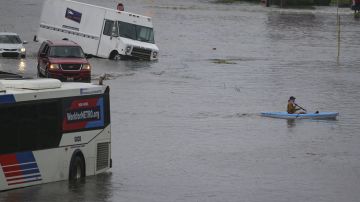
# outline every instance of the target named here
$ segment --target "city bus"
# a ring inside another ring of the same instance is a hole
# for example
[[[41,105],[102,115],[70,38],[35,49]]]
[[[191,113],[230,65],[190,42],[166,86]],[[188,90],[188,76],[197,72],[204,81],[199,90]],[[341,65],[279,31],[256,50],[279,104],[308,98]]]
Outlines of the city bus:
[[[111,155],[110,103],[109,98],[109,86],[86,83],[63,83],[56,79],[25,79],[9,74],[0,73],[0,191],[58,181],[63,180],[77,180],[86,176],[95,175],[106,171],[112,166]]]

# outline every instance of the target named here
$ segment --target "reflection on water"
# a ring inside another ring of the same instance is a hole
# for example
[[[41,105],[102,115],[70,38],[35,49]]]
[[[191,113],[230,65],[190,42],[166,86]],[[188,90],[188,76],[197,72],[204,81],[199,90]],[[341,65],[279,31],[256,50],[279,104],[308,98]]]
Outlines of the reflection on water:
[[[0,202],[36,201],[75,201],[81,202],[94,201],[111,201],[112,194],[110,189],[111,187],[111,183],[112,173],[104,173],[95,176],[89,177],[77,182],[64,181],[40,185],[36,185],[31,187],[7,191],[0,194]],[[66,196],[66,200],[65,199],[61,196]]]
[[[282,30],[291,29],[301,30],[306,29],[305,31],[309,29],[310,28],[316,28],[320,29],[322,27],[317,27],[322,25],[322,21],[317,19],[320,16],[315,16],[313,13],[300,14],[278,13],[272,13],[268,15],[268,17],[266,25],[273,28]]]
[[[0,57],[0,71],[4,71],[6,72],[24,75],[32,75],[34,70],[33,68],[28,68],[29,64],[29,60],[21,58],[14,58],[10,57],[8,58],[4,57]]]
[[[287,119],[287,127],[290,128],[294,127],[296,125],[295,120],[296,119]]]
[[[26,60],[22,59],[19,60],[18,69],[19,73],[20,73],[24,74],[26,70]]]
[[[359,178],[356,168],[360,168],[359,153],[360,132],[358,106],[360,82],[358,26],[352,15],[342,17],[342,68],[336,67],[336,19],[333,14],[312,12],[305,13],[297,12],[287,13],[275,12],[270,8],[244,4],[213,4],[209,1],[175,0],[139,1],[127,1],[127,9],[154,10],[153,20],[158,44],[161,49],[158,62],[136,61],[114,61],[96,58],[90,59],[94,81],[103,75],[111,90],[112,142],[112,157],[115,163],[110,173],[89,177],[85,181],[75,184],[64,181],[0,193],[0,201],[134,201],[138,202],[203,201],[253,201],[277,202],[290,200],[294,201],[359,201],[360,195],[358,191]],[[303,102],[303,106],[311,106],[313,111],[338,111],[342,115],[338,121],[300,120],[283,120],[259,117],[257,113],[261,111],[276,111],[284,109],[288,96],[295,92]],[[25,1],[13,0],[18,3],[0,5],[0,22],[15,18],[17,31],[31,37],[36,34],[29,30],[37,29],[42,0],[36,0],[36,6],[21,6]],[[18,59],[0,59],[0,68],[15,73],[25,71],[24,75],[36,76],[37,57],[29,57],[22,61]],[[18,18],[10,13],[5,13],[1,10],[20,10],[30,17]],[[35,56],[40,44],[30,43],[27,48],[30,54]],[[111,1],[89,0],[89,3],[100,3],[114,5]],[[317,161],[305,154],[316,154]],[[166,8],[196,8],[192,9],[163,9]]]

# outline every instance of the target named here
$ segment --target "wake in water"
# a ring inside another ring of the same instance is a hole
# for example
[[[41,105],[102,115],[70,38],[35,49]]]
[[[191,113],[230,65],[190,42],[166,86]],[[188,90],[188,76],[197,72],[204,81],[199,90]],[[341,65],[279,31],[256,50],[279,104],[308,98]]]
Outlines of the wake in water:
[[[228,115],[224,116],[224,118],[238,118],[251,117],[255,117],[259,116],[259,113],[234,113],[236,114]]]
[[[224,115],[219,114],[211,112],[200,112],[196,114],[193,114],[192,117],[194,118],[203,119],[207,118],[216,117],[220,117],[228,119],[231,118],[239,118],[252,117],[256,117],[261,115],[258,113],[239,113]]]
[[[91,75],[93,81],[94,80],[101,80],[99,79],[106,80],[112,80],[116,79],[120,77],[128,76],[132,76],[136,73],[133,72],[129,73],[118,73],[113,72],[109,73],[104,73],[100,75]]]

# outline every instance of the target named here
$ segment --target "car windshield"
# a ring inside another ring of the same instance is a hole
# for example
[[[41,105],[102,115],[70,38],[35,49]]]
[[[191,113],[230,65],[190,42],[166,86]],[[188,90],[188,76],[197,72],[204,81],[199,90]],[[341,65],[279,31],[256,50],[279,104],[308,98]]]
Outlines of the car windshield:
[[[50,48],[49,57],[69,58],[84,58],[85,56],[81,48],[82,47],[76,46],[55,46]]]
[[[14,35],[0,35],[0,43],[7,44],[21,44],[22,42],[19,37],[20,36]]]
[[[119,27],[119,33],[121,37],[127,38],[139,41],[150,43],[154,43],[154,38],[153,29],[151,28],[133,24],[118,21]]]

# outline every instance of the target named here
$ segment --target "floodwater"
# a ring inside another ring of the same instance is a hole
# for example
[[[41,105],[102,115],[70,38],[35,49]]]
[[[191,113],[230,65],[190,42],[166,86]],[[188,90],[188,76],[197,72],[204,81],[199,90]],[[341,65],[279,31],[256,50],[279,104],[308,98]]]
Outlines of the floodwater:
[[[106,73],[109,79],[104,82],[111,87],[112,145],[113,168],[104,174],[87,178],[83,183],[71,184],[66,181],[24,188],[0,193],[0,201],[115,201],[138,202],[231,202],[243,201],[254,202],[307,202],[358,202],[360,198],[360,126],[359,119],[360,59],[359,20],[355,19],[349,9],[340,9],[341,25],[340,58],[337,64],[337,40],[336,7],[329,7],[307,10],[268,8],[257,5],[239,3],[231,4],[219,4],[204,0],[124,0],[126,10],[152,16],[155,29],[156,42],[160,49],[160,59],[156,62],[132,61],[112,61],[94,58],[90,59],[93,69],[93,83],[102,74]],[[36,32],[40,15],[42,0],[0,0],[0,30],[16,31],[27,41],[28,57],[24,60],[0,58],[0,69],[36,77],[36,54],[39,44],[31,41]],[[309,111],[335,111],[341,113],[337,120],[299,120],[291,121],[260,117],[259,113],[263,111],[284,111],[290,95],[297,96],[297,102]],[[115,7],[116,1],[91,0],[86,2],[109,7]]]

